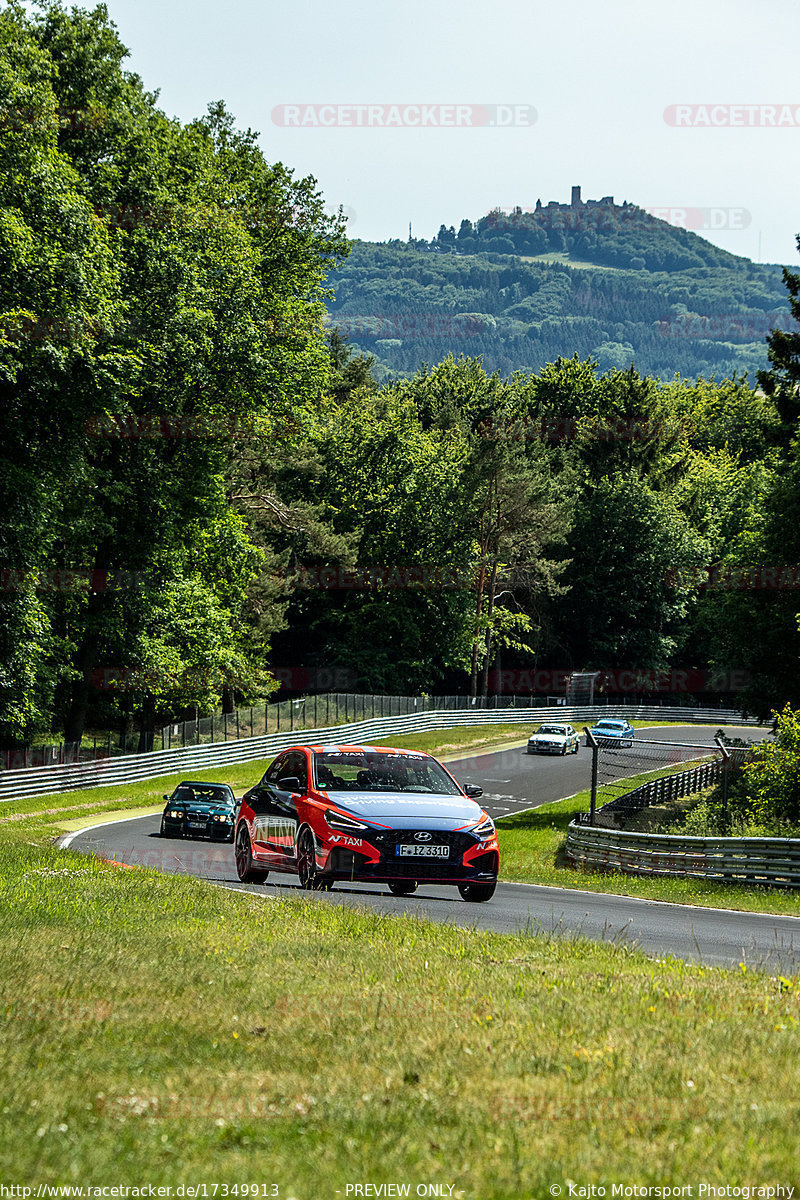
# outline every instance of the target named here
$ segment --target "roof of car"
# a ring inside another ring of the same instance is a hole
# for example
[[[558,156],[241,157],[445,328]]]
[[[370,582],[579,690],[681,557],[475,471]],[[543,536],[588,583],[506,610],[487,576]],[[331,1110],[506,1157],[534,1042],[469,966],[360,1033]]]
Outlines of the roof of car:
[[[226,783],[215,781],[185,780],[179,783],[176,787],[192,787],[215,788],[225,788],[232,790],[230,785]]]
[[[400,756],[412,755],[416,757],[433,757],[422,751],[408,748],[397,748],[385,746],[340,744],[336,743],[310,744],[305,743],[289,747],[280,753],[284,753],[288,750],[308,750],[316,752],[370,753],[394,754]]]

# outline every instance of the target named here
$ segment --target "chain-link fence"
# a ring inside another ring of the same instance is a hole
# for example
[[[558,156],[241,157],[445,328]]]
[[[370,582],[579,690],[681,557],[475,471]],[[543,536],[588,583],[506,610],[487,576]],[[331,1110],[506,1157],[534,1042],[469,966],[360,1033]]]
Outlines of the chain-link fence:
[[[286,732],[333,727],[363,721],[441,710],[451,711],[458,710],[471,711],[534,707],[535,697],[528,698],[495,696],[475,699],[461,695],[414,697],[364,694],[326,693],[245,708],[232,713],[207,717],[165,726],[161,733],[158,748],[167,749],[177,746],[207,743]]]
[[[338,693],[326,693],[278,702],[265,702],[228,713],[210,715],[165,725],[151,734],[126,729],[85,737],[81,743],[68,742],[0,752],[0,768],[5,770],[98,761],[122,755],[187,746],[225,742],[277,733],[332,727],[370,719],[407,715],[440,709],[473,711],[531,707],[542,702],[535,697],[499,696],[473,698],[461,695],[437,696],[398,696]]]
[[[731,773],[739,769],[750,748],[726,746],[722,738],[715,739],[715,744],[663,742],[632,737],[613,741],[592,737],[588,740],[592,750],[592,781],[590,814],[585,814],[589,823],[608,828],[621,828],[627,820],[643,809],[654,805],[671,804],[685,797],[692,796],[720,781],[727,783]]]
[[[167,724],[150,734],[133,729],[121,730],[85,737],[81,743],[61,743],[0,752],[0,770],[91,762],[144,752],[217,743],[290,732],[333,727],[363,721],[440,711],[473,713],[487,711],[543,709],[551,707],[541,696],[512,694],[473,698],[463,695],[407,696],[337,693],[325,693],[277,702],[265,702],[224,714],[215,714]],[[729,720],[733,714],[726,710],[698,709],[694,705],[678,706],[661,707],[664,713],[685,712],[688,719]],[[624,705],[609,706],[605,710],[613,712],[623,708],[634,716],[656,714],[658,705],[635,711]],[[551,706],[569,720],[573,710],[563,707],[563,698],[552,697],[559,702]],[[588,713],[596,715],[595,705]]]

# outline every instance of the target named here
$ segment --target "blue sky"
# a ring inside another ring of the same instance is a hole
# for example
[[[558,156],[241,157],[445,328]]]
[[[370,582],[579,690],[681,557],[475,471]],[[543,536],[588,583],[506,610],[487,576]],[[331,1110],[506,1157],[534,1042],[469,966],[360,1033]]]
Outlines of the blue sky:
[[[375,241],[407,236],[410,220],[415,236],[433,237],[441,223],[456,225],[465,216],[476,219],[493,207],[533,206],[537,198],[568,201],[572,185],[581,184],[583,197],[626,199],[690,227],[731,252],[798,267],[795,235],[799,232],[800,90],[800,6],[781,0],[673,0],[669,3],[581,0],[451,4],[438,0],[407,0],[402,4],[301,0],[280,4],[241,0],[108,0],[108,9],[132,55],[127,65],[159,92],[162,109],[184,121],[204,112],[208,102],[223,97],[241,127],[257,129],[266,157],[316,177],[331,209],[343,204],[350,217],[349,234]],[[500,106],[500,120],[518,112],[520,123],[476,125],[486,114],[472,106]],[[426,127],[417,125],[420,110],[428,112]]]

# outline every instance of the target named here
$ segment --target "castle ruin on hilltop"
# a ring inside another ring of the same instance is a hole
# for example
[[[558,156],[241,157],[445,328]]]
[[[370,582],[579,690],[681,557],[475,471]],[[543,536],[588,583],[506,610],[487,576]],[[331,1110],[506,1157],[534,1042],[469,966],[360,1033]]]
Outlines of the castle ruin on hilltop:
[[[547,221],[547,218],[563,214],[573,214],[590,210],[599,209],[608,212],[613,209],[623,209],[634,208],[634,204],[628,204],[626,199],[620,204],[614,204],[614,196],[604,196],[599,200],[581,200],[581,185],[577,184],[572,189],[572,195],[569,204],[561,204],[560,200],[548,200],[547,204],[542,204],[541,199],[537,200],[534,215]],[[517,204],[512,210],[512,216],[522,216],[523,212],[522,206]],[[602,212],[597,212],[597,216],[602,216]]]

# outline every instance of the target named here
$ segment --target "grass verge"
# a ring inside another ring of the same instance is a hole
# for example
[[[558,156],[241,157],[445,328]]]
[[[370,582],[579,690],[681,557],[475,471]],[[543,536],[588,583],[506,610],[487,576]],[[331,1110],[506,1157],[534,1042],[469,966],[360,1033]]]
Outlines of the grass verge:
[[[116,868],[48,845],[44,830],[9,822],[0,831],[0,953],[2,957],[0,1175],[6,1182],[93,1184],[276,1184],[281,1200],[335,1200],[356,1184],[446,1185],[459,1200],[520,1200],[566,1184],[653,1184],[676,1181],[789,1180],[795,1172],[800,1030],[797,980],[649,960],[626,948],[538,934],[494,935],[333,907],[310,898],[282,899],[223,891],[189,878]]]

